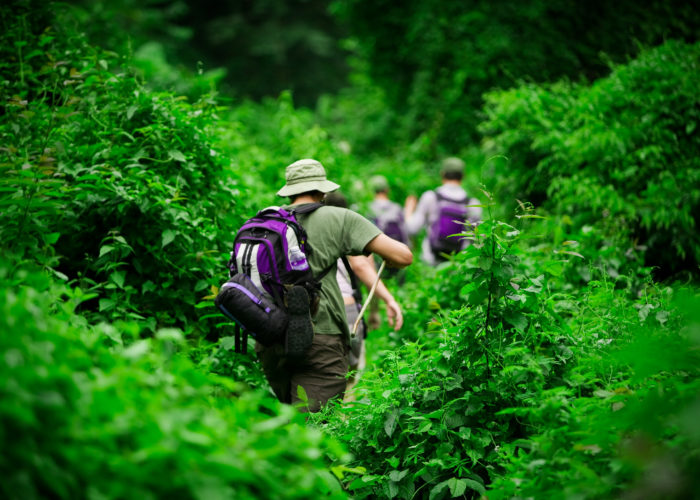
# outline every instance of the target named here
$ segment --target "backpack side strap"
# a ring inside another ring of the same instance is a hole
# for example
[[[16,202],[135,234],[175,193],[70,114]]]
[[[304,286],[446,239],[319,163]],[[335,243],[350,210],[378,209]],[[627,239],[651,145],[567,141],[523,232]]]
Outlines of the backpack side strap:
[[[466,204],[470,200],[469,196],[465,194],[464,198],[456,199],[450,198],[441,193],[437,190],[434,190],[435,193],[438,201],[446,201],[456,203],[462,203]]]
[[[349,263],[347,256],[343,255],[341,259],[347,271],[353,291],[353,296],[357,304],[362,304],[363,300],[362,293],[357,280],[357,277]]]

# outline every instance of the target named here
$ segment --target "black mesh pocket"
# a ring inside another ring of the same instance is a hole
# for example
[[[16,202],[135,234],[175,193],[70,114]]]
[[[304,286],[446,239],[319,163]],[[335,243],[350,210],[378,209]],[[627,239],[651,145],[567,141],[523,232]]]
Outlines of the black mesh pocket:
[[[266,346],[283,342],[287,328],[288,322],[287,313],[272,301],[266,298],[247,275],[238,272],[221,286],[220,290],[215,300],[216,305],[226,317],[234,321],[251,334],[257,341]]]

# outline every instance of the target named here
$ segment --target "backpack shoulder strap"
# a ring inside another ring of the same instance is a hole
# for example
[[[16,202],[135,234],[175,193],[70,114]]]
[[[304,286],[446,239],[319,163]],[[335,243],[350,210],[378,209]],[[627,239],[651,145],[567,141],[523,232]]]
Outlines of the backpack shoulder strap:
[[[348,273],[348,274],[353,292],[353,296],[357,304],[362,304],[363,299],[361,290],[357,281],[357,277],[349,263],[347,256],[343,255],[341,259]]]
[[[336,262],[334,262],[326,268],[319,273],[319,274],[314,276],[314,279],[319,282],[327,275],[334,266]]]
[[[450,198],[441,193],[437,189],[433,191],[436,193],[436,194],[438,201],[446,201],[454,203],[465,203],[465,204],[470,200],[469,196],[465,193],[464,197],[457,199]]]
[[[310,203],[306,204],[302,204],[297,208],[290,208],[290,212],[294,214],[307,214],[311,213],[324,205],[321,203]]]
[[[313,212],[324,205],[321,203],[315,202],[317,203],[311,203],[299,205],[298,207],[293,207],[289,210],[292,215],[296,218],[297,214],[305,215],[309,214]],[[310,255],[313,253],[313,248],[311,244],[307,240],[305,231],[301,222],[297,221],[297,226],[302,230],[303,234],[303,239],[306,240],[305,245],[307,250],[307,254]],[[321,276],[317,278],[319,280],[331,269],[329,268],[323,272]]]

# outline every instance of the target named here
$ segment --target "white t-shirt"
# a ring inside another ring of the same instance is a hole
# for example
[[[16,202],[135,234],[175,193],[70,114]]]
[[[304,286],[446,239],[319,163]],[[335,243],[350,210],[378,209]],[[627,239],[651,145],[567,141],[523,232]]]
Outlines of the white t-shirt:
[[[353,291],[348,271],[343,263],[342,259],[338,259],[337,264],[337,269],[336,278],[343,298],[349,297],[353,297]]]

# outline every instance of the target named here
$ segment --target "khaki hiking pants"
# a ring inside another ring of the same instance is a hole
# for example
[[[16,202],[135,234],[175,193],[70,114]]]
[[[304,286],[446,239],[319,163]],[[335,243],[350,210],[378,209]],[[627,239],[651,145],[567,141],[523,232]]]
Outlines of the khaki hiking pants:
[[[345,391],[348,368],[348,346],[342,335],[316,334],[310,348],[301,360],[293,361],[284,356],[284,347],[280,345],[265,347],[256,342],[256,351],[266,377],[279,401],[289,404],[301,403],[297,390],[298,386],[303,387],[309,400],[309,408],[299,408],[303,411],[317,412],[328,400],[336,397],[342,399]]]

